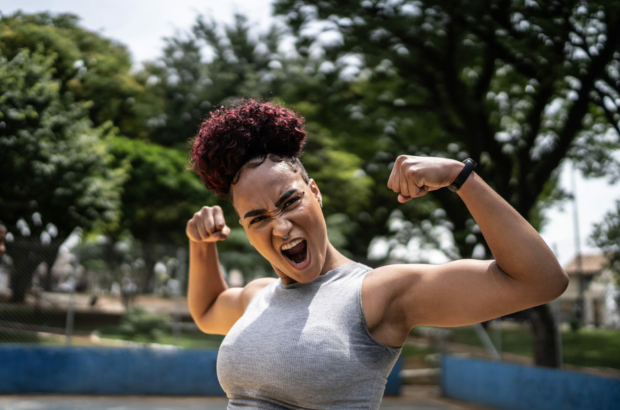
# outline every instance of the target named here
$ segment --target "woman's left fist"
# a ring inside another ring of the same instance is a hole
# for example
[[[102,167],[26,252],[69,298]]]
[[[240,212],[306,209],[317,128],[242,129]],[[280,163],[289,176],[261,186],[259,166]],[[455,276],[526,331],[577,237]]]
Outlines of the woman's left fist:
[[[387,187],[399,194],[398,201],[402,203],[406,202],[415,197],[419,197],[424,195],[428,192],[449,186],[456,178],[464,166],[463,163],[451,159],[432,157],[423,157],[402,155],[397,158],[388,181]]]

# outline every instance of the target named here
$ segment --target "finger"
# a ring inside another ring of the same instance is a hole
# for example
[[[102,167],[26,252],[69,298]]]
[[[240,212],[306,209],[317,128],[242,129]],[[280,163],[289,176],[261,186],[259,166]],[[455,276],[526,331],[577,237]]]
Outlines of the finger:
[[[200,237],[203,241],[207,239],[208,239],[209,235],[205,228],[204,222],[203,221],[203,217],[200,215],[195,218],[195,225]]]
[[[410,196],[414,197],[418,197],[423,195],[427,192],[424,185],[419,186],[413,178],[408,186],[410,194]]]
[[[196,242],[200,242],[202,239],[196,227],[196,223],[192,223],[195,221],[189,221],[187,226],[186,233],[190,240],[192,240]]]
[[[208,211],[210,212],[206,212],[203,216],[203,223],[206,230],[209,235],[212,235],[215,231],[215,226],[213,214],[212,210]]]
[[[392,172],[393,177],[392,182],[390,189],[392,189],[394,192],[399,193],[400,191],[400,170],[397,164],[395,162]]]
[[[403,195],[404,197],[408,197],[413,196],[414,190],[410,190],[409,184],[413,184],[412,180],[411,182],[413,176],[411,174],[407,175],[403,171],[400,180],[400,188],[399,193]]]
[[[429,187],[426,185],[421,186],[423,187],[418,188],[417,197],[420,197],[424,195],[429,191]]]
[[[219,234],[218,232],[219,240],[224,240],[229,236],[231,231],[229,227],[226,226],[225,225]]]
[[[225,223],[225,222],[222,209],[218,206],[214,206],[212,210],[214,223],[216,232],[217,231],[221,231],[223,227],[224,229]]]
[[[399,202],[403,203],[408,201],[412,199],[412,197],[410,196],[405,196],[401,194],[399,194],[398,199]]]
[[[387,187],[390,189],[392,189],[393,185],[393,183],[395,171],[396,164],[394,164],[394,167],[393,167],[391,172],[387,183]]]

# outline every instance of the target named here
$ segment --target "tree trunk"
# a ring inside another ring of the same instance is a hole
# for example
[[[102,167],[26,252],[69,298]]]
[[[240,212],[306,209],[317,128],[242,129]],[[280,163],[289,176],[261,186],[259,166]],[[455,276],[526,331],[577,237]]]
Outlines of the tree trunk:
[[[533,339],[533,350],[535,365],[556,368],[560,368],[560,360],[557,347],[557,338],[555,320],[548,304],[544,304],[529,309],[530,321],[532,327]]]
[[[27,292],[31,289],[33,277],[39,265],[43,262],[48,263],[48,274],[51,275],[51,269],[57,256],[59,247],[63,240],[57,239],[48,245],[44,245],[36,239],[30,238],[19,238],[7,244],[7,253],[13,261],[10,278],[10,286],[12,293],[10,303],[24,303]],[[44,287],[46,281],[44,279]]]
[[[62,244],[66,238],[65,237],[61,238],[54,238],[49,245],[40,247],[43,251],[41,257],[43,262],[47,263],[47,272],[43,280],[42,284],[43,290],[47,292],[51,292],[56,284],[53,277],[52,270],[57,258],[59,249]]]

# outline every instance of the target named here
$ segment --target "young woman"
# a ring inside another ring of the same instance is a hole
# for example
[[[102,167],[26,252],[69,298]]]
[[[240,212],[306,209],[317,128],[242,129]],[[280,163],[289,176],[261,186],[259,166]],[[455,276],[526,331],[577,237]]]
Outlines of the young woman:
[[[408,156],[398,156],[387,184],[397,195],[399,203],[451,185],[471,212],[496,260],[460,260],[440,265],[412,264],[391,265],[374,269],[344,257],[327,238],[320,188],[307,174],[299,159],[305,140],[302,117],[281,106],[244,99],[240,104],[215,111],[202,125],[192,147],[191,162],[207,188],[230,199],[251,244],[270,262],[278,278],[260,278],[241,288],[228,288],[222,275],[215,243],[225,240],[230,232],[219,207],[204,207],[188,222],[186,231],[190,241],[190,265],[188,299],[190,311],[199,328],[206,333],[227,335],[220,348],[216,367],[219,380],[229,399],[228,409],[378,409],[387,378],[411,329],[420,325],[452,327],[477,323],[549,302],[562,294],[568,285],[568,277],[552,253],[533,227],[471,170],[472,166],[451,159]]]

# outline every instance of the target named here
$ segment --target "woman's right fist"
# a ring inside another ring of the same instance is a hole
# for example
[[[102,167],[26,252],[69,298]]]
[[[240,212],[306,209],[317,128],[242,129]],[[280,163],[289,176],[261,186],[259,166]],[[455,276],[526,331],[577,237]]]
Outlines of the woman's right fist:
[[[226,239],[230,233],[230,228],[226,226],[222,210],[219,206],[208,207],[204,206],[199,212],[195,213],[192,219],[188,221],[186,233],[190,240],[198,243],[222,241]]]

